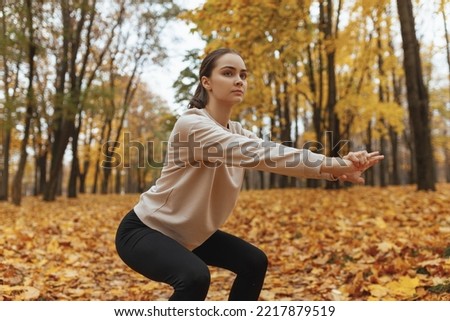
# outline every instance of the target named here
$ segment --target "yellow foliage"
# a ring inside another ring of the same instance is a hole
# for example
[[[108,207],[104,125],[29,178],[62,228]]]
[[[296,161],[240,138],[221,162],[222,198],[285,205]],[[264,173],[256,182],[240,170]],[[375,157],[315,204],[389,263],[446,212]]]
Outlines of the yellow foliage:
[[[227,1],[207,0],[203,7],[183,16],[196,25],[195,29],[209,40],[205,52],[224,46],[236,48],[243,56],[250,71],[248,97],[235,113],[235,116],[248,109],[256,108],[261,112],[261,116],[276,118],[274,103],[276,99],[282,102],[285,96],[289,96],[292,114],[295,108],[305,110],[313,105],[322,110],[322,119],[327,120],[327,111],[323,110],[327,97],[326,53],[336,52],[336,74],[338,93],[338,103],[336,107],[342,130],[350,129],[350,135],[365,134],[369,123],[373,125],[372,137],[376,139],[386,134],[388,129],[392,128],[397,132],[403,131],[405,124],[405,117],[403,108],[394,102],[391,81],[392,73],[399,80],[402,76],[402,66],[391,47],[391,34],[392,19],[385,9],[391,4],[388,0],[376,1],[357,1],[344,5],[343,10],[350,13],[348,19],[341,23],[336,37],[324,39],[323,33],[317,26],[318,12],[314,11],[312,1],[274,0],[267,0],[255,2],[231,0]],[[310,80],[308,72],[310,62],[306,51],[309,47],[314,74]],[[379,83],[384,88],[387,99],[379,100]],[[324,64],[320,67],[324,71],[319,71],[318,63],[320,55]],[[382,66],[377,65],[379,55],[383,58]],[[299,95],[306,97],[307,101],[298,99]],[[311,80],[316,88],[311,91]],[[300,105],[294,106],[293,101],[298,101]],[[321,86],[322,98],[318,93]],[[289,84],[285,91],[284,83]]]
[[[390,290],[389,292],[393,295],[403,296],[404,297],[409,298],[413,298],[416,293],[416,288],[419,286],[420,282],[419,277],[411,278],[407,276],[399,277],[401,278],[397,281],[392,281],[387,284],[386,283],[386,288]]]

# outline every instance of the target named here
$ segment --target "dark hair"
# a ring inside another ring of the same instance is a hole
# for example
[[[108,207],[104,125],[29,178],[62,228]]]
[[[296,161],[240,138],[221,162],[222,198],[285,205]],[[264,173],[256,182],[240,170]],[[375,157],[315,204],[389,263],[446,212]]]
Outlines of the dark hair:
[[[220,48],[209,53],[204,59],[201,64],[199,74],[199,83],[193,96],[188,105],[188,108],[196,108],[201,109],[205,108],[208,101],[208,93],[206,89],[202,86],[201,80],[203,76],[210,77],[218,59],[224,55],[230,53],[235,54],[241,56],[238,52],[232,49],[226,48]]]

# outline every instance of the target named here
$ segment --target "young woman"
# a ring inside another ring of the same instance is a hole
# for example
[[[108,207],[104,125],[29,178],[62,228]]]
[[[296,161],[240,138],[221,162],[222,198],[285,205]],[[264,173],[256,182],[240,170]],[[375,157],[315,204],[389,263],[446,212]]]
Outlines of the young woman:
[[[236,275],[228,300],[257,300],[261,291],[268,263],[266,255],[256,247],[237,237],[224,232],[219,229],[231,212],[237,200],[246,168],[253,168],[291,176],[332,180],[337,179],[358,183],[364,182],[361,173],[379,161],[383,156],[365,151],[348,154],[342,158],[329,158],[306,150],[285,147],[279,144],[265,142],[236,122],[230,121],[231,107],[243,101],[247,86],[247,71],[244,61],[238,53],[229,49],[220,49],[210,53],[202,62],[199,76],[200,82],[186,112],[177,121],[170,136],[166,162],[161,174],[155,185],[141,195],[139,202],[122,220],[116,235],[116,247],[119,255],[128,266],[151,280],[169,284],[175,289],[169,300],[205,300],[210,283],[209,265],[232,270]]]

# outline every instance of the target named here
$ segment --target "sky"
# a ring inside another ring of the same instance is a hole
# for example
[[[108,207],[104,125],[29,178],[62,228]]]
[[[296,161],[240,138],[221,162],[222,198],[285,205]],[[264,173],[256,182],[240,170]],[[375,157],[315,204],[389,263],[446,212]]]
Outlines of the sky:
[[[186,107],[175,102],[175,90],[171,87],[178,77],[180,72],[187,66],[183,59],[188,50],[197,49],[203,49],[205,44],[198,35],[191,32],[191,26],[181,21],[174,21],[169,23],[165,29],[161,38],[163,46],[167,48],[168,57],[164,62],[162,66],[149,65],[142,75],[143,79],[149,86],[151,91],[159,96],[168,103],[170,108],[177,112],[183,111]],[[205,0],[179,0],[175,1],[181,8],[188,9],[193,9],[199,7]]]

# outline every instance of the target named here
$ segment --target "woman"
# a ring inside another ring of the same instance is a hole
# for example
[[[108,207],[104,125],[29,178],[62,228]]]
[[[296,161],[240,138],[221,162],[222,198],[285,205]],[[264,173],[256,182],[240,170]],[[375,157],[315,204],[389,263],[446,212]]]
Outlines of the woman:
[[[231,212],[236,202],[243,180],[245,168],[253,168],[291,176],[333,180],[337,178],[355,183],[363,183],[361,173],[383,158],[378,153],[356,152],[342,158],[327,158],[309,151],[285,147],[279,144],[265,142],[236,122],[230,121],[231,107],[243,101],[247,86],[247,71],[244,61],[238,53],[229,49],[220,49],[210,53],[202,62],[199,78],[200,82],[186,112],[177,121],[170,136],[166,163],[156,184],[142,194],[138,203],[123,219],[117,231],[116,244],[118,254],[128,266],[150,279],[169,284],[175,289],[169,300],[205,300],[210,283],[209,265],[232,270],[236,275],[228,300],[257,300],[262,288],[267,267],[267,257],[261,250],[239,238],[219,230]]]

